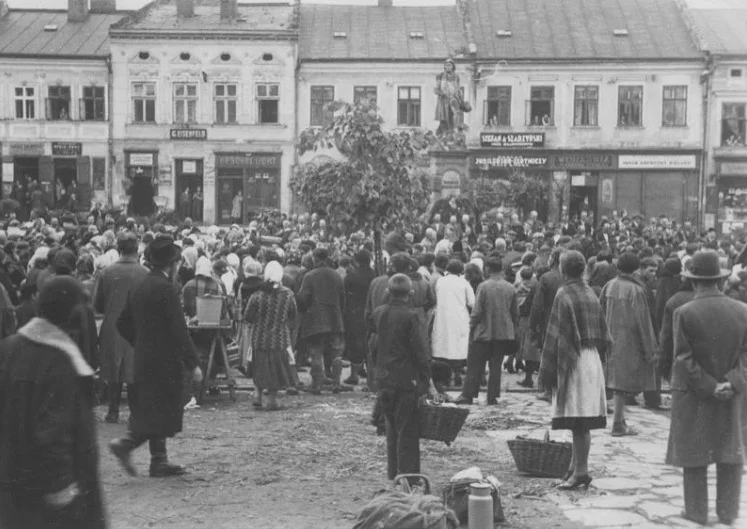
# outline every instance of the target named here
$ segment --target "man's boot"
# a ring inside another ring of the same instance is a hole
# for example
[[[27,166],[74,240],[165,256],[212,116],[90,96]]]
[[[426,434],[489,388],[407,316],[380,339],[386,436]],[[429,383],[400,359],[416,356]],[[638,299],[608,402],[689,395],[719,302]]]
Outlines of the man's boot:
[[[361,364],[351,364],[351,373],[349,377],[344,380],[344,384],[353,385],[358,385],[360,381],[360,376]]]
[[[339,358],[337,358],[332,361],[332,376],[333,386],[332,393],[338,393],[344,391],[350,391],[354,388],[344,385],[341,384],[342,360]]]
[[[150,439],[150,445],[151,455],[150,476],[155,478],[176,476],[186,473],[186,469],[182,466],[170,463],[167,456],[165,439]]]
[[[109,401],[109,407],[108,412],[105,418],[105,422],[115,424],[119,423],[119,410],[121,399],[123,384],[112,383],[108,385],[107,390]]]

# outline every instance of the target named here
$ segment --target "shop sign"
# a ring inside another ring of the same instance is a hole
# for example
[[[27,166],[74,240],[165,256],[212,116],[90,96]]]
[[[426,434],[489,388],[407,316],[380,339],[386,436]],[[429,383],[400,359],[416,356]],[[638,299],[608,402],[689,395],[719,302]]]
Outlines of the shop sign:
[[[546,166],[548,159],[546,156],[503,155],[496,156],[474,156],[473,163],[476,167],[485,169],[496,168],[540,168]]]
[[[566,170],[588,170],[611,169],[615,169],[615,156],[606,154],[575,154],[558,154],[549,156],[549,166],[555,169]]]
[[[197,162],[193,160],[184,160],[182,163],[182,174],[197,174]]]
[[[82,153],[82,143],[70,142],[52,142],[52,155],[57,156],[80,156]]]
[[[694,155],[618,155],[618,167],[621,169],[697,169],[697,157]]]
[[[481,133],[480,138],[481,146],[491,148],[540,148],[544,146],[545,140],[545,132],[539,133]]]
[[[189,129],[178,128],[170,130],[170,138],[173,140],[207,140],[207,129]]]
[[[154,163],[154,157],[153,153],[129,153],[129,166],[141,166],[152,167]]]
[[[9,154],[19,156],[44,156],[44,143],[9,143]]]
[[[242,153],[240,154],[216,154],[216,167],[247,168],[280,168],[282,154],[266,153]]]
[[[742,162],[720,162],[720,175],[747,175],[747,161]]]

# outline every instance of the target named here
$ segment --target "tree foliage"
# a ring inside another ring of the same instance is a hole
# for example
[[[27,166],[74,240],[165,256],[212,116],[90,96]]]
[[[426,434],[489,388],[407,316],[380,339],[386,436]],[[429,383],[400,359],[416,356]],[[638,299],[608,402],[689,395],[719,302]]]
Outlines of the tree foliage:
[[[313,211],[324,212],[334,224],[342,223],[348,231],[368,227],[396,226],[410,224],[426,211],[430,194],[430,181],[426,165],[428,150],[432,148],[449,148],[434,133],[420,129],[391,131],[383,129],[383,121],[375,106],[366,100],[353,105],[338,100],[329,106],[335,115],[330,123],[319,129],[307,129],[299,136],[299,153],[335,148],[344,157],[343,161],[330,160],[319,163],[312,161],[298,166],[290,184],[291,189],[306,207]]]
[[[498,207],[503,207],[514,210],[525,216],[532,210],[541,209],[543,204],[547,203],[550,198],[550,185],[545,177],[538,173],[527,173],[517,170],[510,173],[507,179],[477,179],[474,184],[473,189],[476,205],[480,211],[486,211]]]

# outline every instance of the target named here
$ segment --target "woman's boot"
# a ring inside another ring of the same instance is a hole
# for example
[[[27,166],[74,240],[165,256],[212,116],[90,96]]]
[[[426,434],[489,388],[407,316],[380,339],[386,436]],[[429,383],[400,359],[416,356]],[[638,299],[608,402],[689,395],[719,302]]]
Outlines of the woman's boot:
[[[350,369],[351,373],[349,377],[345,379],[343,383],[349,385],[358,385],[360,381],[360,376],[361,364],[351,364]]]

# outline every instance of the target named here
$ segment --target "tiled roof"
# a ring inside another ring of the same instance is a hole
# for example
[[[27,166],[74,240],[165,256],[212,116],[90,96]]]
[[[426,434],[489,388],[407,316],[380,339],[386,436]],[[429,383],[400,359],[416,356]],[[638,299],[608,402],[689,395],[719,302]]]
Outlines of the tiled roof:
[[[291,4],[238,4],[238,19],[228,23],[221,20],[219,0],[195,0],[194,16],[186,19],[177,18],[176,0],[156,0],[115,26],[115,30],[152,31],[177,32],[226,31],[239,32],[296,31],[295,9]]]
[[[66,11],[12,10],[0,20],[0,56],[96,57],[106,57],[109,53],[108,35],[110,26],[122,18],[124,14],[90,14],[84,22],[69,22]],[[45,27],[58,26],[55,31],[45,31]]]
[[[747,5],[741,9],[690,9],[691,19],[694,25],[697,38],[702,49],[715,54],[738,54],[743,55],[747,54]]]
[[[693,59],[702,57],[675,0],[469,0],[471,21],[478,52],[478,58],[501,60],[590,60]],[[508,37],[497,36],[497,30],[509,30],[512,34]],[[627,30],[627,36],[615,36],[614,30]]]
[[[406,7],[354,6],[311,4],[302,4],[300,18],[300,37],[299,54],[301,60],[404,60],[416,61],[441,60],[459,53],[466,45],[459,16],[455,7]],[[422,34],[422,38],[410,38],[412,32]],[[345,38],[335,38],[335,33],[345,33]]]

